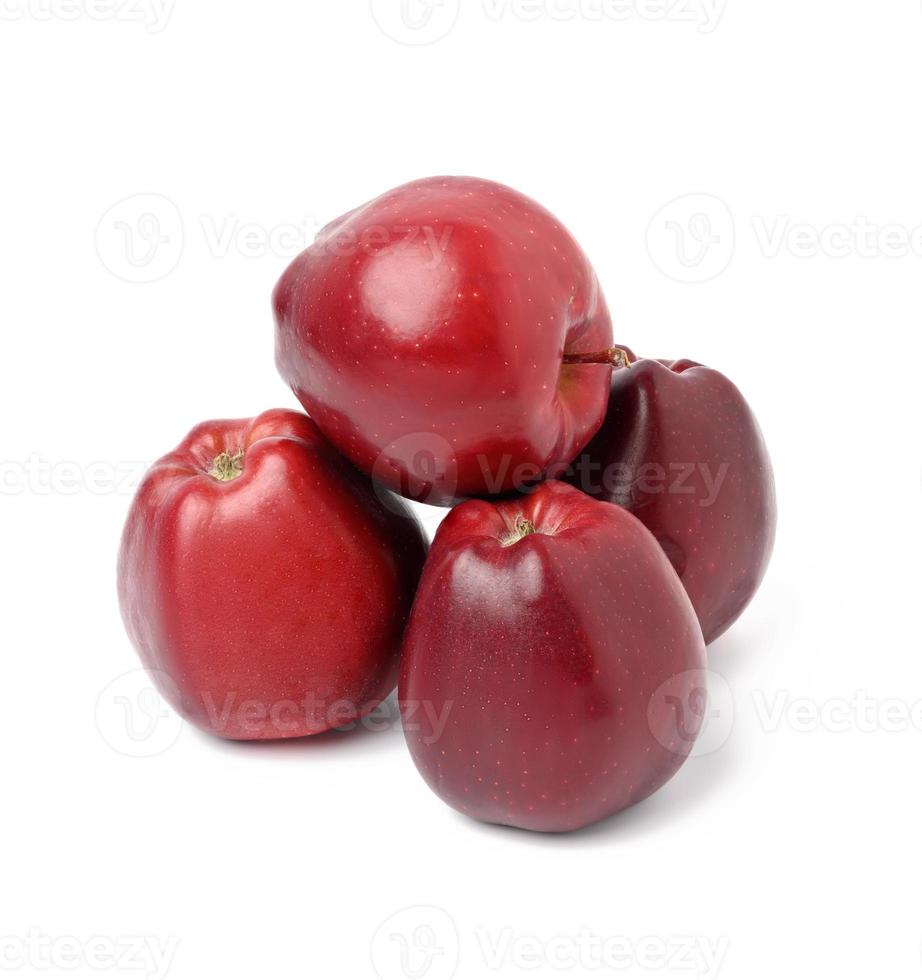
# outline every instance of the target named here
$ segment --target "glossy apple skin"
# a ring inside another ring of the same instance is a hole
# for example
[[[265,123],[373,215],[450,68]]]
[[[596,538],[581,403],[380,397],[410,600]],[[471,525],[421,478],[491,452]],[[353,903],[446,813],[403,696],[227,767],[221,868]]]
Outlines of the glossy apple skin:
[[[642,359],[614,372],[608,414],[601,430],[574,464],[568,479],[581,490],[630,510],[656,537],[677,570],[697,612],[706,641],[712,643],[735,622],[752,599],[764,577],[775,544],[776,498],[772,466],[758,422],[737,387],[720,372],[686,359],[674,361]]]
[[[470,501],[454,509],[439,528],[426,565],[405,638],[399,695],[406,739],[416,765],[431,788],[449,805],[479,820],[538,831],[567,831],[581,828],[639,802],[663,785],[682,765],[701,726],[706,652],[696,616],[675,572],[649,532],[624,509],[593,500],[566,484],[550,480],[527,497],[500,502]],[[503,546],[520,516],[531,520],[537,532]]]
[[[206,731],[230,739],[275,739],[311,735],[348,723],[374,709],[396,686],[400,640],[427,549],[421,529],[402,502],[383,490],[380,497],[365,478],[335,452],[305,415],[278,409],[248,420],[204,422],[148,472],[131,507],[120,550],[117,588],[128,634],[163,695],[184,718]],[[210,474],[216,458],[243,450],[242,474],[224,483]]]
[[[596,275],[577,243],[549,212],[517,191],[489,181],[464,177],[440,177],[416,181],[391,191],[330,224],[284,274],[274,292],[277,363],[281,374],[325,435],[362,470],[403,495],[432,504],[449,504],[461,498],[510,492],[571,461],[602,423],[612,369],[605,364],[563,365],[563,354],[600,351],[612,346],[611,320]]]

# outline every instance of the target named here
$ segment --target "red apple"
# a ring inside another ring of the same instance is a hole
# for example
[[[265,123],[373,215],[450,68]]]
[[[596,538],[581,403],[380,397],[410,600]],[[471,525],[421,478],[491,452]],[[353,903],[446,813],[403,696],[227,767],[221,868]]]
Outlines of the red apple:
[[[737,387],[721,373],[691,361],[636,360],[631,366],[614,371],[609,409],[603,427],[574,465],[567,479],[586,492],[629,509],[653,533],[677,570],[697,612],[706,642],[711,643],[733,624],[756,593],[772,554],[776,523],[776,504],[772,467],[758,423]]]
[[[377,490],[326,442],[308,417],[280,409],[249,420],[204,422],[148,473],[131,508],[121,547],[118,581],[120,602],[128,634],[165,698],[186,718],[206,731],[231,739],[275,739],[315,734],[353,721],[374,709],[396,685],[400,640],[427,549],[418,524],[400,500]]]
[[[401,186],[331,223],[284,274],[274,293],[279,371],[326,436],[362,470],[404,495],[433,504],[447,504],[464,497],[502,493],[528,485],[574,457],[600,426],[607,403],[611,369],[607,364],[569,363],[575,356],[612,347],[611,321],[595,273],[575,240],[549,212],[522,194],[494,182],[466,177],[436,177]]]
[[[694,610],[670,563],[644,526],[622,508],[594,500],[562,482],[549,481],[524,498],[499,502],[469,501],[453,510],[440,527],[427,562],[404,641],[399,697],[406,738],[415,763],[432,789],[448,804],[477,819],[539,831],[565,831],[583,827],[646,798],[674,775],[689,753],[703,718],[705,648]]]

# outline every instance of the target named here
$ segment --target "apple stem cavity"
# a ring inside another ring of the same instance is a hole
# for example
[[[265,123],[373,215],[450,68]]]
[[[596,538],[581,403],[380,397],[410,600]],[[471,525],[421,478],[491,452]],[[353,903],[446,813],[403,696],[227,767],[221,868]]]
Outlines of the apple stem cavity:
[[[241,476],[243,472],[244,451],[240,450],[233,454],[224,451],[214,459],[209,475],[220,482],[229,482]]]
[[[536,533],[536,529],[532,521],[526,518],[522,514],[515,519],[514,527],[502,540],[502,547],[509,547],[530,535]]]
[[[628,368],[632,365],[628,352],[620,348],[616,347],[599,352],[582,354],[564,354],[563,363],[571,365],[576,364],[607,364],[619,368]]]

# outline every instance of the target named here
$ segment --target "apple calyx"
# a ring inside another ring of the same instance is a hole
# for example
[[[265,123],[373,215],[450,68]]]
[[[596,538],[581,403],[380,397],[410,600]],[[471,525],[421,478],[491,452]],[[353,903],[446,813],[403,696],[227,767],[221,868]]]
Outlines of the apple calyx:
[[[629,368],[631,364],[630,354],[622,348],[615,347],[600,352],[581,354],[563,354],[563,364],[608,364],[618,368]]]
[[[537,533],[536,529],[532,521],[520,514],[516,519],[513,528],[508,534],[504,536],[501,543],[503,547],[509,547],[531,534]]]
[[[224,451],[214,459],[209,475],[220,482],[229,482],[241,476],[243,472],[244,451],[240,450],[233,454]]]

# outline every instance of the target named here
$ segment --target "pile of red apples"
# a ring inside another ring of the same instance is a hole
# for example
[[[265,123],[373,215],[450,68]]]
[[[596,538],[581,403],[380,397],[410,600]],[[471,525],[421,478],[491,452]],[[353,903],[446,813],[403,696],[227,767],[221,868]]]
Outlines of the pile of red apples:
[[[409,750],[425,781],[446,803],[478,820],[541,831],[569,831],[594,823],[649,796],[679,771],[706,715],[706,646],[734,624],[759,587],[771,554],[776,518],[772,469],[757,422],[738,389],[723,374],[692,361],[646,359],[615,343],[609,312],[596,274],[575,240],[548,211],[513,189],[480,179],[439,177],[399,187],[331,223],[283,275],[274,292],[278,368],[308,414],[275,409],[248,420],[204,422],[148,472],[128,517],[119,560],[119,596],[128,634],[162,693],[186,720],[228,740],[308,737],[354,724],[379,709],[395,688]],[[450,508],[430,545],[404,498]]]

